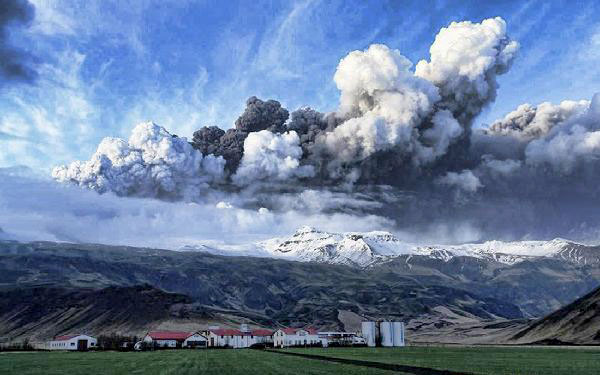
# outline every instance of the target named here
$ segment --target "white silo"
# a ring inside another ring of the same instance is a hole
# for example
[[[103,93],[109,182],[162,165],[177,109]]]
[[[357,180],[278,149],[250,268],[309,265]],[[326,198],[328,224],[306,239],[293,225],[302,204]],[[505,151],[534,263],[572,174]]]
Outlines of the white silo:
[[[393,338],[393,346],[397,347],[404,346],[405,346],[404,337],[404,323],[402,322],[392,322]]]
[[[380,325],[381,345],[384,347],[389,347],[393,346],[393,334],[392,323],[390,322],[385,322],[385,321],[380,323]]]
[[[368,346],[372,347],[376,346],[376,326],[374,321],[367,321],[361,323],[362,334],[366,341]]]

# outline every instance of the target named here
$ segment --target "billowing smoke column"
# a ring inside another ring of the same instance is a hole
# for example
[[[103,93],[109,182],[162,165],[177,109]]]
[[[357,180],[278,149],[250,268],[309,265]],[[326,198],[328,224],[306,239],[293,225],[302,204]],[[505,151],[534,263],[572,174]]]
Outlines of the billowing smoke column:
[[[447,28],[442,28],[436,37],[430,49],[431,58],[429,62],[423,60],[418,63],[416,67],[415,75],[431,82],[439,88],[442,99],[440,106],[449,110],[462,122],[467,122],[480,113],[483,107],[495,99],[497,87],[496,76],[507,72],[519,47],[518,43],[509,39],[506,35],[506,24],[501,18],[497,17],[493,19],[487,19],[479,24],[467,21],[451,23]]]
[[[152,123],[137,126],[129,142],[111,138],[104,140],[91,160],[56,168],[53,174],[58,181],[68,181],[102,192],[111,191],[119,195],[153,196],[169,198],[202,199],[202,192],[208,188],[240,193],[236,204],[277,209],[343,211],[361,215],[375,212],[411,228],[429,225],[435,221],[465,223],[476,222],[480,230],[510,237],[563,233],[565,227],[587,228],[600,222],[595,210],[585,209],[600,203],[596,189],[600,167],[600,94],[589,101],[565,101],[558,104],[523,105],[488,127],[473,128],[474,119],[497,95],[497,76],[508,71],[520,46],[506,35],[506,23],[499,17],[478,22],[454,22],[440,31],[430,49],[430,59],[418,62],[413,70],[412,63],[397,50],[378,44],[350,53],[340,61],[333,79],[340,92],[339,111],[325,114],[306,106],[290,113],[279,102],[251,97],[233,129],[225,131],[215,126],[205,127],[195,132],[190,144]],[[542,228],[537,219],[541,214],[546,219]],[[517,228],[505,223],[524,222]]]
[[[226,132],[215,126],[205,127],[195,132],[193,136],[192,145],[206,155],[212,154],[218,156],[222,156],[227,162],[226,168],[232,173],[236,171],[244,153],[244,143],[246,138],[250,132],[258,132],[264,130],[276,133],[286,130],[284,124],[290,115],[286,109],[281,107],[280,103],[274,100],[263,101],[255,97],[250,97],[246,103],[246,108],[243,114],[236,120],[234,129],[230,129]]]
[[[195,197],[212,182],[218,182],[223,178],[225,161],[220,157],[209,155],[204,156],[190,145],[185,138],[180,138],[170,134],[163,128],[153,123],[141,123],[135,127],[128,142],[117,138],[106,138],[101,142],[91,160],[84,162],[76,161],[67,166],[56,167],[51,175],[60,182],[72,182],[101,193],[110,191],[120,195],[131,195],[148,197],[177,198]]]
[[[296,132],[292,131],[281,134],[273,133],[266,130],[250,133],[244,143],[244,153],[241,164],[232,178],[235,183],[241,185],[248,185],[260,180],[285,181],[295,177],[310,177],[314,175],[314,171],[311,165],[300,166],[300,159],[302,155],[302,150],[299,145],[299,138]]]

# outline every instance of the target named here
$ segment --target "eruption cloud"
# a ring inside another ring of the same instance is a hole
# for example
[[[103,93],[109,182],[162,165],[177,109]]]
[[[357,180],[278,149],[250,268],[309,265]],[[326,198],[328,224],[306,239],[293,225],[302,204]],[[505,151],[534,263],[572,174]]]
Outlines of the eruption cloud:
[[[498,17],[477,22],[454,22],[440,30],[431,46],[429,59],[419,61],[415,66],[399,51],[378,43],[350,53],[339,62],[333,79],[341,94],[338,111],[326,114],[305,106],[290,113],[275,100],[248,99],[243,113],[227,131],[208,125],[195,132],[190,143],[151,123],[137,125],[128,141],[106,137],[91,160],[54,168],[53,178],[99,191],[120,195],[203,202],[218,198],[222,207],[232,206],[280,212],[301,212],[305,215],[339,212],[351,215],[383,215],[396,229],[432,232],[433,227],[456,238],[463,238],[453,230],[479,234],[476,239],[563,236],[574,238],[597,236],[600,214],[589,208],[600,202],[596,189],[600,167],[600,94],[588,100],[533,105],[525,104],[488,126],[473,127],[476,118],[498,95],[497,77],[508,72],[520,46],[508,36],[506,22]]]
[[[125,196],[131,195],[145,197],[183,198],[198,196],[201,190],[207,188],[209,182],[217,182],[223,178],[225,159],[211,155],[204,156],[190,145],[185,138],[180,138],[172,135],[163,128],[151,122],[138,124],[133,130],[128,142],[121,139],[108,137],[101,142],[91,160],[84,162],[76,161],[67,166],[61,166],[54,169],[52,175],[57,181],[74,183],[102,193],[111,192]]]

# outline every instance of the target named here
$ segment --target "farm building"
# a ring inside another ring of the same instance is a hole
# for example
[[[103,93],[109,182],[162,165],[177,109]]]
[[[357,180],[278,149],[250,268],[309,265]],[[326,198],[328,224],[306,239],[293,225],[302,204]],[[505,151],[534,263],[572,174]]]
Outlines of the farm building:
[[[160,348],[180,348],[178,347],[187,348],[206,347],[208,341],[206,337],[201,334],[193,332],[165,331],[150,331],[142,340],[148,344],[152,344]]]
[[[250,339],[255,342],[253,343],[262,344],[269,344],[273,343],[273,336],[274,332],[270,330],[266,329],[256,329],[251,331],[250,332],[251,336]]]
[[[368,346],[372,347],[376,346],[393,347],[398,347],[405,346],[404,322],[378,321],[364,321],[362,324],[362,335],[365,339]]]
[[[97,347],[97,339],[91,336],[86,335],[82,334],[78,334],[74,335],[66,335],[58,336],[47,344],[47,350],[63,350],[80,351],[84,351],[93,348]]]
[[[275,347],[287,347],[292,346],[313,345],[320,344],[327,347],[326,339],[320,338],[317,331],[311,328],[304,329],[294,328],[284,328],[276,331],[273,337]]]
[[[246,348],[251,345],[250,340],[250,335],[246,334],[239,330],[235,329],[230,329],[214,328],[207,331],[208,345],[210,347],[221,347],[242,348]]]
[[[318,332],[318,336],[322,341],[324,346],[349,346],[360,343],[361,344],[366,343],[362,337],[359,339],[355,333],[345,332],[332,332],[329,331],[325,332]]]
[[[241,330],[233,329],[213,328],[209,328],[205,333],[208,340],[208,347],[214,347],[247,348],[255,344],[268,344],[273,342],[273,332],[266,329],[260,329],[250,330],[243,324]]]

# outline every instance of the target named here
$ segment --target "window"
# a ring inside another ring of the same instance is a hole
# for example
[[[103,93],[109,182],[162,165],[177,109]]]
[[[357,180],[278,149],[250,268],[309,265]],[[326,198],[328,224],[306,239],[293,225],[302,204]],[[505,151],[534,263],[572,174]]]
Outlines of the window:
[[[221,335],[221,339],[225,338],[223,337],[225,336]]]

